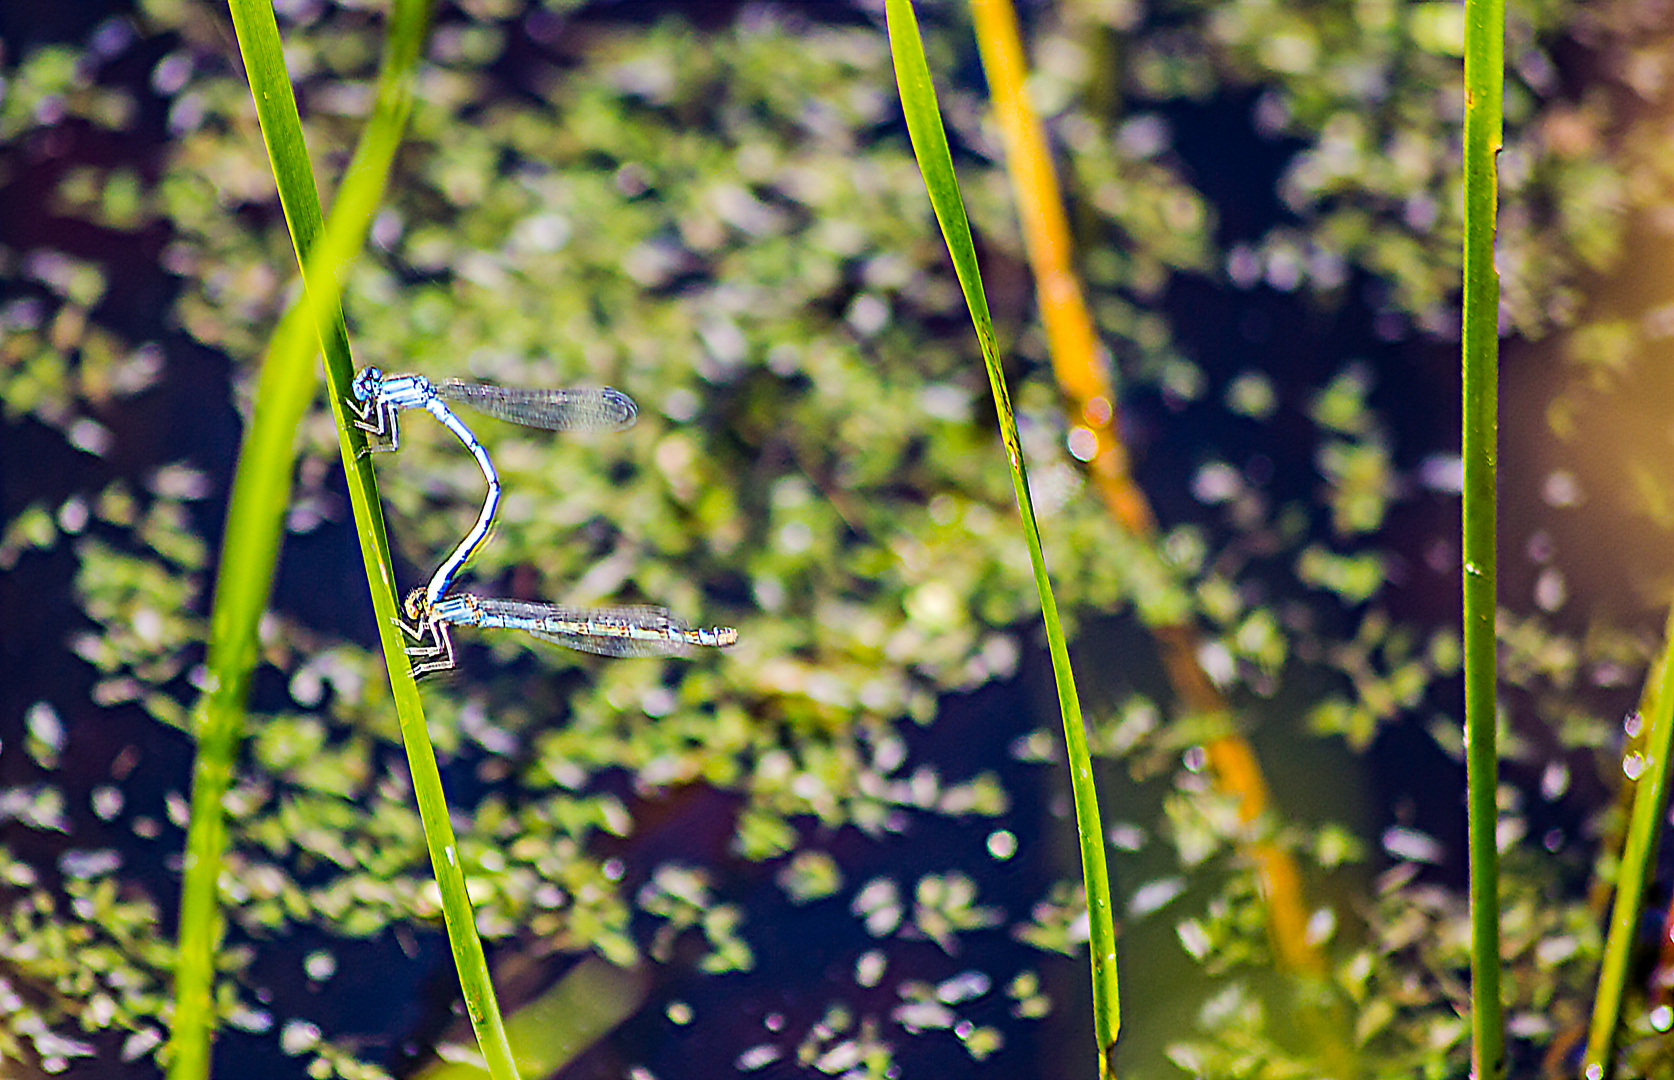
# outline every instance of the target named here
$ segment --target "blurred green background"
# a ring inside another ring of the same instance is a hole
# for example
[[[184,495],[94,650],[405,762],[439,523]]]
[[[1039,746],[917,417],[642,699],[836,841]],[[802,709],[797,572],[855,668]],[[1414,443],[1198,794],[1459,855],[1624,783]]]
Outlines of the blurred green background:
[[[413,116],[384,209],[343,295],[357,364],[522,385],[612,384],[637,398],[640,423],[624,434],[555,437],[482,422],[506,490],[495,534],[467,572],[472,592],[569,603],[648,602],[741,631],[738,647],[688,661],[602,661],[467,627],[458,676],[426,683],[426,707],[506,1011],[567,991],[540,1019],[572,1076],[1085,1076],[1091,1069],[1084,917],[1055,703],[1032,586],[980,361],[903,129],[877,4],[477,2],[439,6]],[[1332,1039],[1350,1043],[1366,1075],[1458,1075],[1463,1069],[1463,827],[1458,678],[1459,7],[1453,3],[1065,0],[1022,5],[1035,103],[1048,127],[1135,469],[1164,531],[1155,545],[1123,535],[1087,490],[1046,355],[965,8],[919,4],[1011,377],[1043,532],[1100,765],[1127,992],[1118,1066],[1127,1077],[1312,1075]],[[72,1076],[151,1075],[163,1033],[194,697],[226,494],[261,347],[295,291],[292,257],[224,9],[176,0],[127,5],[8,3],[0,13],[0,786],[0,1057]],[[1505,913],[1515,1074],[1559,1070],[1589,1001],[1600,934],[1586,891],[1611,845],[1622,733],[1663,619],[1674,511],[1667,412],[1670,43],[1651,4],[1549,2],[1510,11],[1501,215]],[[323,400],[307,419],[233,812],[222,1075],[411,1076],[466,1042]],[[1329,976],[1302,989],[1276,974],[1236,812],[1205,778],[1201,743],[1219,732],[1173,702],[1147,627],[1184,617],[1204,631],[1201,659],[1259,752],[1277,805],[1258,833],[1297,855]],[[376,5],[301,1],[278,7],[315,168],[329,196],[366,114],[382,28]],[[477,515],[481,476],[449,434],[417,417],[377,468],[407,588],[421,582]],[[1651,1076],[1671,1014],[1653,990],[1631,1009],[1629,1059]],[[1297,1023],[1297,997],[1329,1002],[1335,1035]]]

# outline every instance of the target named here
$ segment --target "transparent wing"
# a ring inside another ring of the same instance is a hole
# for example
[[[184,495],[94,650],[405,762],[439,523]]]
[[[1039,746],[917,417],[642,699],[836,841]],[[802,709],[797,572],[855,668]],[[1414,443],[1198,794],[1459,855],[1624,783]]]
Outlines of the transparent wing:
[[[543,602],[490,597],[477,597],[475,603],[479,611],[493,620],[493,624],[526,629],[530,628],[570,632],[570,626],[591,623],[659,631],[665,628],[683,630],[686,625],[665,608],[633,605],[605,607],[577,607]]]
[[[449,379],[434,384],[436,394],[446,400],[461,403],[490,416],[527,426],[556,431],[579,430],[621,430],[633,425],[637,416],[637,405],[628,395],[611,388],[530,389],[506,387]]]
[[[486,624],[524,630],[539,638],[577,650],[612,656],[680,655],[686,652],[686,626],[664,608],[648,606],[581,608],[537,602],[482,597],[478,603]]]
[[[689,651],[684,643],[658,638],[651,639],[563,633],[552,633],[535,630],[528,630],[534,637],[575,650],[613,657],[633,657],[682,655]]]
[[[579,608],[540,602],[478,597],[475,602],[480,626],[521,629],[541,639],[573,649],[614,657],[687,655],[693,646],[728,647],[737,641],[737,631],[729,627],[694,629],[665,608],[652,606],[624,606],[597,608]]]

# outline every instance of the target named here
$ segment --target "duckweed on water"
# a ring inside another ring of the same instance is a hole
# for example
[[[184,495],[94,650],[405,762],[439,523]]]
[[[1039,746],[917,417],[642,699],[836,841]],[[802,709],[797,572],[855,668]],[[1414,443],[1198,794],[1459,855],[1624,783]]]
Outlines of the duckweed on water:
[[[640,400],[641,424],[625,435],[530,440],[495,424],[482,432],[507,483],[498,532],[469,573],[502,593],[576,602],[656,599],[690,619],[737,624],[742,642],[724,658],[608,665],[484,633],[469,636],[461,678],[427,693],[482,932],[512,947],[647,962],[689,980],[686,1030],[724,1030],[700,990],[760,969],[777,940],[724,860],[760,867],[799,911],[839,910],[859,944],[832,962],[855,978],[740,1047],[741,1070],[793,1059],[812,1071],[880,1076],[909,1062],[915,1040],[952,1040],[974,1060],[1006,1061],[998,1017],[1048,1014],[1044,956],[1084,949],[1080,890],[1055,863],[1019,904],[974,865],[917,837],[1021,831],[1019,776],[1052,768],[1054,735],[1005,735],[976,764],[946,765],[927,747],[946,696],[1035,672],[1031,584],[977,366],[958,326],[959,301],[898,124],[885,43],[876,28],[804,26],[764,8],[716,30],[578,22],[550,13],[457,14],[437,32],[396,181],[344,297],[360,362],[527,385],[610,383]],[[1003,285],[1021,257],[983,101],[967,91],[947,96],[970,209],[991,270],[1052,570],[1093,681],[1090,740],[1114,784],[1170,776],[1172,789],[1115,863],[1132,922],[1163,921],[1214,982],[1167,1053],[1178,1066],[1220,1076],[1253,1058],[1306,1070],[1244,977],[1268,963],[1258,895],[1230,852],[1249,829],[1191,770],[1209,723],[1156,698],[1147,648],[1114,651],[1102,631],[1196,620],[1206,631],[1206,665],[1252,727],[1297,723],[1362,749],[1393,725],[1433,726],[1445,752],[1458,640],[1396,602],[1452,583],[1409,521],[1452,505],[1412,464],[1433,453],[1373,403],[1392,384],[1388,359],[1300,361],[1308,320],[1237,344],[1202,339],[1181,296],[1297,301],[1291,312],[1363,308],[1384,342],[1456,324],[1458,105],[1446,5],[1181,3],[1152,10],[1121,2],[1036,11],[1040,100],[1064,157],[1095,315],[1145,438],[1168,460],[1147,470],[1170,531],[1158,550],[1118,535],[1084,490],[1023,289]],[[61,645],[79,658],[87,694],[29,683],[35,722],[0,734],[24,755],[0,810],[31,842],[0,848],[8,944],[0,1052],[60,1068],[81,1057],[146,1058],[161,1042],[167,923],[144,890],[175,849],[185,771],[139,783],[122,749],[95,776],[65,771],[100,724],[177,741],[200,674],[204,589],[232,443],[254,357],[291,294],[288,246],[242,80],[193,5],[148,3],[136,23],[105,23],[85,46],[7,54],[0,143],[67,159],[40,210],[98,231],[0,253],[0,394],[8,423],[86,472],[8,480],[0,566],[17,575],[58,573],[76,608]],[[344,519],[331,420],[322,406],[304,420],[288,561],[262,635],[254,736],[235,791],[224,901],[235,934],[220,1000],[229,1025],[270,1040],[315,1076],[379,1074],[307,1000],[264,986],[251,957],[291,937],[338,946],[431,930],[437,909],[378,657],[366,649],[354,569],[322,556]],[[1655,127],[1626,119],[1668,91],[1648,82],[1569,101],[1557,58],[1580,9],[1557,2],[1514,13],[1501,252],[1507,327],[1529,337],[1565,330],[1578,373],[1551,413],[1575,432],[1665,326],[1649,313],[1585,322],[1579,275],[1607,271],[1625,250],[1625,221],[1670,188]],[[1462,904],[1400,864],[1318,925],[1355,1038],[1393,1073],[1456,1071],[1466,1035],[1454,1012]],[[1648,650],[1642,626],[1563,618],[1587,586],[1575,573],[1503,619],[1512,715],[1607,764],[1622,690],[1637,684]],[[1540,1048],[1582,1008],[1597,936],[1583,906],[1553,902],[1579,874],[1564,858],[1510,860],[1506,910],[1513,1030]],[[359,126],[379,28],[366,12],[315,4],[281,13],[315,157],[330,178]],[[444,434],[417,424],[380,480],[406,574],[422,576],[476,513],[479,477]],[[1270,195],[1288,220],[1260,224],[1215,185],[1233,163],[1203,155],[1194,126],[1210,115],[1242,124],[1250,147],[1283,148]],[[631,867],[618,854],[665,799],[697,789],[729,798],[717,845]],[[1274,811],[1254,828],[1330,870],[1363,858],[1339,824],[1290,822]],[[165,275],[142,290],[110,252],[149,236]],[[1643,60],[1653,52],[1616,10],[1593,17],[1610,50]],[[1022,873],[1057,822],[1042,814],[1003,864]],[[1549,770],[1542,742],[1511,742],[1512,773]],[[908,863],[850,865],[852,834]],[[143,85],[123,85],[114,58],[156,54]],[[1640,497],[1653,520],[1667,475],[1648,465]],[[1036,950],[979,971],[997,941]],[[187,417],[205,422],[184,444],[159,437]],[[54,964],[42,943],[74,947],[80,968]]]

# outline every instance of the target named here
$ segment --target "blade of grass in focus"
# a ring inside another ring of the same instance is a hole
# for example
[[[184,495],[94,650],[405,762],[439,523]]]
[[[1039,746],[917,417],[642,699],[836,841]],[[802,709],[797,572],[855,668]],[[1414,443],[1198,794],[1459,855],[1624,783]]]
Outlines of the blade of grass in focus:
[[[1501,144],[1505,14],[1504,0],[1465,0],[1465,34],[1463,378],[1463,535],[1464,673],[1470,899],[1472,935],[1472,1074],[1479,1080],[1497,1080],[1506,1073],[1501,979],[1497,845],[1496,652],[1497,385],[1499,284],[1494,259],[1497,200],[1496,156]]]
[[[1088,906],[1094,1020],[1100,1076],[1112,1076],[1111,1053],[1120,1025],[1115,939],[1103,838],[1083,720],[1065,642],[1043,556],[1014,414],[1011,408],[973,244],[910,0],[887,0],[887,24],[899,90],[912,144],[972,317],[995,400],[1003,440],[1007,448],[1014,490],[1039,595],[1064,726]]]
[[[221,933],[216,884],[226,837],[222,806],[242,730],[245,694],[256,657],[255,627],[270,587],[290,471],[295,425],[313,390],[312,358],[316,341],[324,348],[327,380],[368,580],[450,940],[474,1028],[494,1078],[516,1076],[471,912],[418,695],[396,628],[394,575],[373,472],[360,453],[365,443],[348,421],[343,403],[354,371],[338,301],[340,269],[360,251],[410,108],[409,83],[425,36],[427,0],[396,0],[373,114],[339,194],[330,229],[325,228],[271,4],[264,0],[230,0],[241,54],[305,286],[305,298],[286,316],[269,350],[231,504],[211,626],[210,687],[197,713],[198,752],[182,909],[170,1075],[173,1080],[194,1080],[208,1075],[215,948]]]

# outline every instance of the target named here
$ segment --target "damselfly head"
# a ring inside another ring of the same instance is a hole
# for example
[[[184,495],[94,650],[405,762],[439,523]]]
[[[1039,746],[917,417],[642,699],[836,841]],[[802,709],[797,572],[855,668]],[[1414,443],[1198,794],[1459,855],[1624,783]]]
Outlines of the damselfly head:
[[[403,609],[408,618],[416,623],[424,619],[428,607],[425,597],[425,591],[423,587],[418,587],[409,592],[403,600]]]
[[[375,394],[377,386],[381,383],[382,377],[381,369],[374,366],[363,369],[357,373],[351,385],[351,392],[356,401],[364,402],[368,400]]]

